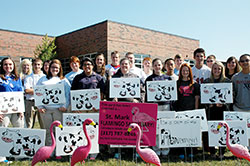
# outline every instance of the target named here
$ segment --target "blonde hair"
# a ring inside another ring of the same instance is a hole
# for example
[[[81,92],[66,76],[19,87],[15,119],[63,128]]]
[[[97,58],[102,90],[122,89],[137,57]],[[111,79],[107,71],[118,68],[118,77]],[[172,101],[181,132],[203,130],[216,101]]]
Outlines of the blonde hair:
[[[226,78],[225,73],[225,69],[224,65],[220,62],[218,61],[214,61],[216,62],[212,65],[211,74],[210,78],[213,83],[214,81],[214,75],[213,74],[214,66],[217,65],[220,67],[221,67],[221,72],[219,80],[219,82],[223,82]]]
[[[23,72],[23,65],[28,64],[29,66],[29,70],[27,74],[28,75],[30,75],[32,72],[32,63],[29,59],[26,59],[22,60],[22,61],[19,66],[18,73],[19,71],[19,75],[21,79],[22,80],[23,80],[25,75]]]

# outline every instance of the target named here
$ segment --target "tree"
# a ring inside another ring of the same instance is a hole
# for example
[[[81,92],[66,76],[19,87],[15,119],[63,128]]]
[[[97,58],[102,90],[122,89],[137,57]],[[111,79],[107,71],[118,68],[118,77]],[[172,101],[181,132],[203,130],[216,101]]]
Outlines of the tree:
[[[34,52],[34,56],[35,58],[39,58],[44,61],[54,59],[57,55],[55,49],[56,49],[55,42],[55,38],[51,39],[49,38],[47,34],[42,38],[42,44],[37,45],[35,50]]]

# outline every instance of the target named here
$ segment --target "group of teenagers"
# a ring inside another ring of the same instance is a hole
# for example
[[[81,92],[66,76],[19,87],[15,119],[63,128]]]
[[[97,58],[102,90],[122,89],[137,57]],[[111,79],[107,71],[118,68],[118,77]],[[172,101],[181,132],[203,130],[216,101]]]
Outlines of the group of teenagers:
[[[147,102],[147,95],[146,86],[148,81],[160,81],[164,80],[177,82],[178,100],[174,101],[158,102],[158,111],[181,111],[205,108],[208,120],[223,120],[223,111],[250,111],[250,54],[244,54],[240,56],[239,61],[233,56],[228,58],[225,67],[221,62],[217,61],[215,55],[209,55],[206,59],[205,50],[202,48],[197,48],[194,52],[193,57],[196,63],[192,68],[188,63],[184,61],[182,56],[178,54],[172,58],[168,58],[163,62],[159,57],[152,60],[149,56],[143,59],[143,67],[142,69],[135,66],[135,55],[131,52],[126,53],[125,57],[120,59],[119,51],[115,51],[111,53],[111,64],[106,64],[105,57],[103,54],[97,54],[95,59],[85,57],[80,61],[78,57],[74,56],[70,57],[70,66],[72,70],[64,76],[61,62],[57,59],[44,62],[38,58],[32,60],[24,59],[20,64],[18,72],[14,61],[9,57],[3,59],[0,64],[0,92],[9,92],[24,91],[25,113],[0,114],[0,127],[8,127],[11,122],[13,127],[28,128],[33,128],[36,115],[42,129],[46,129],[46,139],[45,144],[50,146],[51,142],[49,129],[51,123],[55,120],[62,121],[63,113],[67,113],[72,112],[70,102],[70,90],[93,89],[100,89],[101,100],[120,102]],[[232,82],[233,86],[233,104],[208,104],[204,105],[200,103],[200,83],[223,83],[226,82]],[[140,78],[141,86],[141,98],[109,98],[109,80],[112,78]],[[54,84],[63,84],[65,93],[66,102],[62,104],[40,105],[35,107],[34,96],[34,87],[37,85],[51,85]],[[164,150],[155,148],[158,155],[167,155]],[[205,145],[213,156],[215,153],[215,149]],[[94,107],[91,111],[84,110],[76,112],[99,112]],[[0,161],[4,161],[4,157],[0,157]]]

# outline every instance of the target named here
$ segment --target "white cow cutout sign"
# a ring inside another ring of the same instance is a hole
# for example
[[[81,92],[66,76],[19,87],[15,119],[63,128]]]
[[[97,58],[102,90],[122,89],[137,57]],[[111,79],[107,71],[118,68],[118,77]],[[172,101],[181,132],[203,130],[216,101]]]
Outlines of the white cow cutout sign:
[[[247,139],[247,135],[246,122],[244,121],[227,121],[228,124],[230,128],[229,135],[230,133],[229,139],[230,137],[231,144],[240,144],[246,146],[247,146],[248,142]],[[224,127],[218,128],[219,122],[221,121],[208,121],[208,126],[209,142],[209,146],[218,146],[225,147],[226,145],[226,133],[227,133],[225,125]]]
[[[24,99],[23,92],[0,92],[0,114],[10,114],[14,113],[25,112],[24,105]]]
[[[87,139],[83,131],[83,127],[81,126],[70,126],[72,127],[66,126],[61,130],[60,128],[56,128],[56,155],[59,156],[72,155],[75,149],[80,146],[86,146],[87,144]],[[98,126],[86,126],[86,129],[89,137],[92,144],[90,152],[90,154],[97,153],[99,153],[98,134]]]
[[[233,103],[233,96],[232,87],[232,83],[211,83],[207,84],[201,84],[201,103],[206,104],[213,104],[218,103],[222,104],[229,103]]]
[[[110,98],[140,98],[140,79],[138,78],[111,78],[110,81]]]
[[[38,106],[44,105],[59,104],[64,104],[66,101],[65,96],[64,85],[62,84],[57,84],[55,85],[38,85],[34,87],[34,91],[35,105]]]
[[[45,145],[45,135],[46,131],[45,130],[37,129],[14,128],[6,128],[0,127],[0,134],[1,136],[0,141],[0,145],[1,149],[0,152],[0,156],[6,156],[21,157],[25,157],[32,158],[35,154],[37,150],[41,147]]]
[[[147,81],[146,85],[147,91],[147,100],[150,101],[160,102],[167,101],[177,100],[177,90],[176,81],[169,81],[163,80],[165,81]]]
[[[83,90],[75,90],[71,91],[71,105],[72,111],[83,110],[91,110],[92,108],[99,109],[100,97],[100,89],[85,89]]]

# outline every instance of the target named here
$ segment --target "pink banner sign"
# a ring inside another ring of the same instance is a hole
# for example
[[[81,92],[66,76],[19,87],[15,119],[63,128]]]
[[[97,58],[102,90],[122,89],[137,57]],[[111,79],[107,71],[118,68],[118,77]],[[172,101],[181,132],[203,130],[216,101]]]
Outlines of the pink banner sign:
[[[141,145],[150,146],[156,146],[156,135],[157,113],[157,104],[139,103],[115,102],[109,102],[101,101],[100,104],[99,127],[99,144],[116,145],[135,145],[137,136],[135,129],[130,133],[127,132],[130,123],[138,123],[141,128],[142,132]]]

